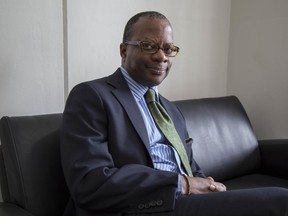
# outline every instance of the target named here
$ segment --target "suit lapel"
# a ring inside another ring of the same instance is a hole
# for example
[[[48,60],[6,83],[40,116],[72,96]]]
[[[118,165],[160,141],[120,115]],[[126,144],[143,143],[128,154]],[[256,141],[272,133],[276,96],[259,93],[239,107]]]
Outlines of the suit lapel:
[[[135,129],[142,140],[148,151],[150,154],[150,146],[145,124],[142,117],[141,113],[135,100],[129,88],[127,83],[120,70],[119,68],[113,75],[111,75],[109,80],[108,81],[109,84],[114,86],[115,88],[116,89],[112,90],[112,94],[116,97],[120,104],[122,105],[128,116]]]

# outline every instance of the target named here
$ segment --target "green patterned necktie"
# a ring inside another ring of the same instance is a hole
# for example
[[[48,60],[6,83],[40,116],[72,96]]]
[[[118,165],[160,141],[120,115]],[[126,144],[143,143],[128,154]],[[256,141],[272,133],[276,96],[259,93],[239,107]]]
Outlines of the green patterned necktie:
[[[192,173],[189,161],[184,147],[179,135],[176,130],[172,120],[167,113],[160,103],[158,103],[155,99],[155,92],[153,89],[149,89],[144,96],[149,109],[151,114],[152,115],[154,120],[164,135],[167,139],[173,146],[176,150],[186,171],[189,176],[192,176]]]

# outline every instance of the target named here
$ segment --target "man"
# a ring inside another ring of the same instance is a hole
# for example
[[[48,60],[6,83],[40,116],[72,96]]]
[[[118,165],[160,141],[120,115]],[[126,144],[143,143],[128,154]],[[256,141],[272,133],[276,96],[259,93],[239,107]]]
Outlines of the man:
[[[272,188],[261,190],[226,191],[226,187],[222,184],[214,181],[212,177],[206,177],[193,158],[190,141],[183,117],[176,107],[158,93],[157,87],[167,76],[171,67],[173,58],[180,49],[173,44],[173,34],[171,25],[165,16],[157,12],[150,11],[137,14],[129,20],[124,30],[123,41],[120,46],[120,53],[122,60],[122,65],[117,71],[108,77],[79,84],[71,91],[64,111],[61,144],[62,161],[64,173],[71,196],[65,215],[89,216],[102,215],[196,215],[227,215],[231,216],[256,215],[287,215],[287,205],[288,195],[285,189]],[[178,150],[178,147],[169,140],[150,112],[149,106],[145,99],[147,90],[150,89],[167,112],[173,122],[181,141],[181,148],[186,150],[184,157]],[[185,160],[189,161],[190,167],[185,166]]]

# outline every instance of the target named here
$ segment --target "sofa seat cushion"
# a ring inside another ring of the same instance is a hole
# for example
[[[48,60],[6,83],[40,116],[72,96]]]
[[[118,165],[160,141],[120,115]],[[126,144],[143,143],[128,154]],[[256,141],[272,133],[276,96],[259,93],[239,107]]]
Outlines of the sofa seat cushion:
[[[262,174],[250,174],[252,175],[247,175],[236,178],[231,179],[223,182],[226,186],[228,190],[239,189],[244,189],[262,187],[268,187],[272,185],[276,187],[283,187],[288,188],[288,180],[286,179],[280,178]]]

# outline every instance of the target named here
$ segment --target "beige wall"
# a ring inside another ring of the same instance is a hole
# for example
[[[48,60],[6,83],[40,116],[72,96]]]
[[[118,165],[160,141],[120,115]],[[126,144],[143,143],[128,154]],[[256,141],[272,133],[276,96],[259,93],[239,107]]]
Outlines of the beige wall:
[[[231,17],[230,40],[227,93],[237,95],[243,103],[249,115],[257,135],[260,138],[288,138],[288,1],[284,0],[232,0],[231,7]]]
[[[123,29],[128,19],[137,12],[148,10],[154,10],[159,11],[166,15],[171,22],[174,28],[174,41],[180,48],[180,53],[174,60],[174,64],[168,77],[161,86],[161,93],[173,100],[178,99],[226,95],[226,83],[228,50],[230,6],[230,0],[212,0],[185,0],[180,1],[170,0],[146,1],[124,0],[119,1],[109,0],[99,2],[94,0],[70,0],[68,3],[68,66],[69,70],[68,79],[68,83],[69,91],[77,82],[97,78],[110,74],[116,70],[120,65],[119,45],[122,39]]]
[[[64,81],[63,71],[62,20],[62,6],[58,0],[41,1],[37,0],[25,0],[21,1],[15,0],[0,0],[0,117],[4,115],[26,115],[61,111],[64,103],[63,81]]]

